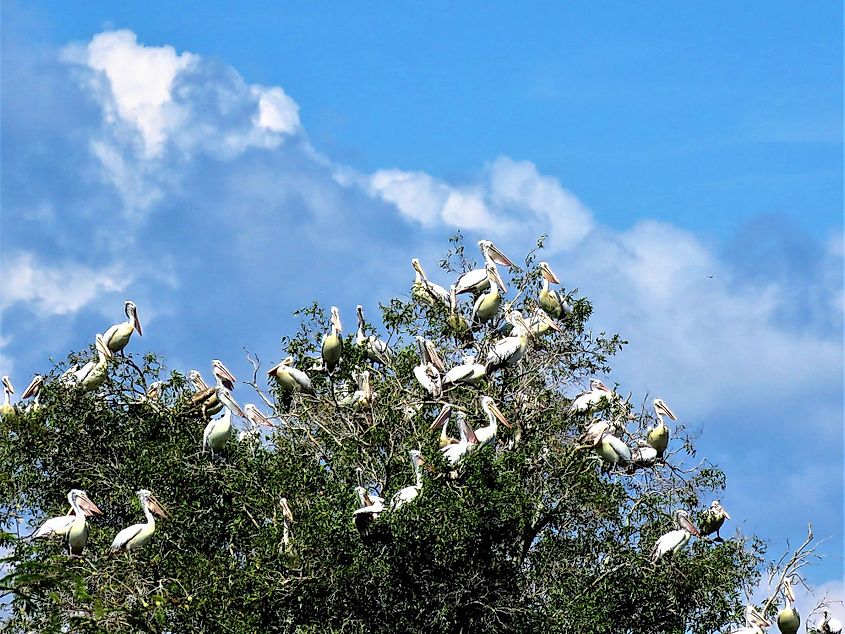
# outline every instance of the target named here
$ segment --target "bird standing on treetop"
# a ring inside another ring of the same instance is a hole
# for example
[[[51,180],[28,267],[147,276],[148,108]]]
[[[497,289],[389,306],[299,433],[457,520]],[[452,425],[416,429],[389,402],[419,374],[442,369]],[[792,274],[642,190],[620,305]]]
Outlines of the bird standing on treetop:
[[[783,583],[783,592],[786,603],[785,607],[778,612],[777,621],[778,627],[782,634],[797,634],[801,622],[799,613],[793,606],[795,598],[789,579],[785,579]]]
[[[659,398],[653,400],[654,409],[659,421],[657,425],[648,431],[647,438],[648,444],[656,450],[658,458],[662,458],[667,447],[670,435],[670,431],[663,419],[663,415],[667,416],[674,421],[676,417],[666,404]]]
[[[342,352],[343,341],[341,335],[342,331],[342,327],[339,315],[339,309],[335,306],[331,306],[330,332],[323,336],[321,347],[321,357],[328,372],[331,373],[339,362]]]
[[[416,301],[433,307],[439,303],[449,306],[449,294],[443,287],[433,283],[428,280],[418,258],[412,258],[412,266],[415,271],[415,279],[412,286],[412,298]]]
[[[112,325],[103,335],[106,346],[113,352],[119,352],[123,350],[129,341],[133,331],[137,331],[140,337],[142,335],[142,328],[137,313],[137,306],[130,300],[125,301],[125,312],[127,316],[127,321]]]
[[[85,491],[78,489],[71,489],[67,497],[72,509],[72,514],[52,518],[45,521],[33,535],[33,539],[55,536],[66,537],[69,555],[80,556],[87,541],[88,529],[85,517],[95,514],[102,514],[101,510],[90,500]]]
[[[721,505],[719,500],[714,500],[711,504],[710,508],[702,514],[699,523],[702,536],[706,536],[715,532],[717,536],[715,541],[725,541],[719,536],[719,531],[726,519],[731,519],[729,514]]]
[[[699,536],[699,531],[692,523],[689,518],[689,514],[683,510],[679,509],[674,512],[673,517],[677,530],[670,531],[659,538],[652,549],[652,562],[656,562],[660,558],[669,553],[676,553],[683,549],[689,541],[692,535]]]
[[[4,399],[2,404],[0,404],[0,417],[7,416],[13,414],[15,410],[13,405],[11,403],[11,397],[14,393],[14,389],[8,376],[2,376],[2,382],[4,393]]]
[[[168,515],[158,502],[155,497],[149,490],[142,489],[137,492],[137,496],[142,505],[142,509],[146,518],[146,523],[135,524],[120,531],[113,541],[111,547],[111,551],[129,551],[146,545],[151,539],[155,530],[155,524],[154,513],[162,518],[167,518]]]
[[[485,266],[482,268],[471,270],[464,273],[460,276],[454,285],[456,294],[467,293],[478,294],[488,289],[490,285],[487,269],[492,266],[494,270],[497,263],[504,266],[513,267],[514,265],[490,240],[480,240],[478,244],[483,257]],[[498,278],[498,271],[496,275]]]
[[[539,269],[543,278],[543,283],[539,298],[539,306],[544,311],[552,318],[559,319],[565,311],[563,303],[555,290],[549,288],[549,284],[560,284],[559,278],[553,273],[547,262],[544,261],[539,263]]]

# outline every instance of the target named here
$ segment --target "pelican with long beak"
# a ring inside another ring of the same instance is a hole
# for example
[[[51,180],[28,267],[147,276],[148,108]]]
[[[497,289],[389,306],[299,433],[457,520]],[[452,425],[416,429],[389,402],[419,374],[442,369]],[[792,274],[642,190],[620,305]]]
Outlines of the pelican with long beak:
[[[365,537],[369,535],[370,525],[377,519],[379,515],[385,508],[383,498],[371,494],[363,486],[359,485],[354,487],[359,499],[359,508],[353,511],[353,521],[361,536]]]
[[[801,622],[799,613],[793,606],[795,598],[789,579],[785,579],[782,586],[784,597],[786,603],[785,607],[778,612],[777,621],[777,626],[782,634],[797,634]]]
[[[275,426],[268,418],[261,413],[255,405],[251,403],[246,403],[243,409],[244,416],[250,424],[249,430],[242,430],[238,435],[238,441],[255,440],[259,439],[260,434],[260,427],[274,428]]]
[[[476,429],[474,433],[479,447],[483,447],[495,443],[499,422],[509,428],[513,427],[504,416],[490,396],[481,396],[479,400],[482,408],[488,419],[488,425]]]
[[[511,334],[497,341],[487,353],[485,360],[488,374],[498,369],[515,367],[527,351],[529,339],[531,335],[530,328],[519,311],[509,311],[506,316],[506,321],[512,325]]]
[[[445,322],[453,332],[456,338],[461,339],[466,339],[468,334],[470,340],[473,337],[469,334],[470,328],[469,324],[463,315],[458,311],[456,293],[456,287],[452,284],[449,291],[449,314]]]
[[[747,605],[745,611],[746,627],[741,628],[736,630],[732,630],[729,634],[764,634],[766,628],[770,627],[770,622],[763,617],[755,607],[751,605]]]
[[[72,556],[80,556],[87,541],[88,533],[88,528],[85,517],[103,513],[90,499],[84,490],[76,489],[71,489],[67,497],[72,509],[72,513],[63,516],[51,518],[45,521],[32,536],[33,539],[40,538],[47,538],[56,536],[66,538],[68,551]]]
[[[2,404],[0,404],[0,417],[4,417],[14,413],[15,409],[11,402],[11,397],[14,393],[14,389],[8,376],[2,376],[2,382],[4,393],[4,399]]]
[[[420,363],[413,368],[413,374],[421,386],[434,398],[439,398],[442,394],[442,386],[441,371],[445,370],[443,363],[436,351],[433,344],[429,341],[420,336],[416,336],[420,358]]]
[[[137,307],[130,299],[125,302],[125,313],[127,317],[127,321],[116,324],[110,327],[103,335],[106,346],[113,352],[119,352],[123,350],[128,343],[133,332],[137,331],[140,337],[142,335],[142,328],[137,313]]]
[[[422,457],[420,451],[416,450],[410,450],[409,453],[414,470],[415,478],[415,484],[403,488],[396,492],[391,499],[391,509],[396,510],[405,504],[416,499],[422,488],[422,477],[420,467],[422,463]]]
[[[647,438],[648,444],[657,451],[657,457],[662,459],[664,453],[668,446],[670,431],[668,427],[665,423],[663,417],[668,416],[672,421],[676,420],[676,416],[672,411],[660,398],[656,398],[653,403],[654,405],[654,410],[659,422],[657,425],[648,431]]]
[[[604,399],[611,401],[616,397],[615,393],[604,385],[603,382],[597,379],[590,379],[590,390],[581,393],[574,399],[570,407],[570,413],[582,413],[588,411],[598,404]]]
[[[526,320],[526,324],[532,335],[543,335],[552,330],[559,332],[563,332],[560,327],[550,316],[539,307],[535,307],[534,311],[531,317]]]
[[[433,431],[440,429],[440,435],[438,439],[438,445],[441,450],[451,445],[456,444],[460,441],[448,435],[447,427],[452,413],[452,407],[449,405],[444,405],[433,422],[428,431]]]
[[[486,267],[487,278],[491,289],[486,293],[481,294],[476,300],[473,307],[470,323],[484,323],[492,319],[498,311],[502,302],[501,292],[506,294],[507,290],[494,264],[489,262]]]
[[[39,400],[41,389],[43,385],[44,379],[43,375],[36,374],[29,385],[20,396],[22,401],[33,397],[33,401],[28,404],[25,409],[27,411],[36,411],[40,406]]]
[[[283,360],[267,372],[268,376],[273,377],[282,388],[288,391],[301,391],[310,394],[314,394],[314,389],[310,378],[305,372],[293,367],[294,360],[293,356],[288,356]]]
[[[552,270],[547,262],[544,261],[539,263],[539,267],[543,280],[542,288],[539,295],[539,306],[544,311],[552,318],[559,319],[565,311],[564,304],[555,290],[550,288],[550,284],[560,284],[559,280]]]
[[[70,382],[80,385],[83,391],[87,392],[95,390],[102,386],[107,376],[107,370],[108,360],[112,357],[112,353],[106,345],[102,335],[97,333],[95,340],[95,346],[98,356],[96,361],[92,360],[85,364],[82,368],[75,371],[69,376]]]
[[[460,432],[460,439],[456,444],[451,444],[441,448],[444,458],[453,466],[457,464],[463,456],[467,454],[470,450],[479,444],[478,438],[468,423],[464,412],[460,411],[457,414],[458,424]]]
[[[363,307],[358,304],[356,309],[358,322],[358,328],[356,336],[356,345],[364,347],[369,360],[380,364],[385,365],[391,361],[393,357],[393,351],[385,341],[380,339],[375,335],[365,335],[364,330],[365,326],[365,322],[363,314]]]
[[[471,384],[476,383],[485,377],[487,369],[485,365],[477,363],[475,355],[465,355],[462,364],[452,367],[443,377],[442,382],[444,389],[447,385],[460,383]]]
[[[691,521],[687,512],[678,508],[673,514],[674,521],[677,529],[664,534],[657,541],[652,550],[651,556],[652,562],[656,562],[662,557],[670,553],[677,553],[685,547],[693,535],[699,536],[699,531]]]
[[[486,290],[490,287],[490,283],[487,271],[487,267],[492,265],[494,269],[496,264],[511,267],[515,266],[490,240],[479,240],[478,245],[483,256],[485,267],[468,271],[462,274],[455,283],[456,294],[467,293],[477,294]]]
[[[162,518],[167,518],[168,514],[149,490],[143,489],[137,491],[137,496],[141,504],[147,523],[139,523],[121,530],[114,539],[111,546],[111,551],[127,551],[137,549],[149,543],[155,531],[155,524],[154,513]]]
[[[342,330],[342,326],[339,315],[339,309],[335,306],[331,306],[330,332],[323,336],[321,347],[321,355],[324,365],[330,374],[339,362],[342,352],[343,341],[341,336]]]
[[[721,505],[719,500],[714,500],[711,504],[708,510],[703,513],[700,519],[699,524],[702,536],[705,537],[715,532],[717,536],[714,541],[725,541],[719,536],[719,531],[724,523],[725,519],[731,519],[730,515]]]
[[[443,287],[433,283],[428,280],[418,258],[413,258],[411,262],[415,272],[415,279],[412,286],[412,298],[416,301],[431,306],[435,306],[439,304],[449,306],[449,294]]]
[[[210,387],[204,381],[198,371],[191,370],[188,376],[196,391],[191,397],[190,404],[191,408],[200,407],[202,418],[206,419],[220,412],[224,406],[218,398],[217,388],[224,387],[228,390],[234,390],[236,379],[220,360],[214,359],[212,363],[212,371],[216,381],[215,385]]]
[[[208,448],[213,455],[215,451],[221,451],[232,435],[232,415],[233,413],[242,418],[247,418],[245,414],[231,396],[229,390],[223,386],[218,386],[216,389],[217,398],[224,406],[223,415],[219,418],[211,421],[206,425],[203,435],[203,448]]]

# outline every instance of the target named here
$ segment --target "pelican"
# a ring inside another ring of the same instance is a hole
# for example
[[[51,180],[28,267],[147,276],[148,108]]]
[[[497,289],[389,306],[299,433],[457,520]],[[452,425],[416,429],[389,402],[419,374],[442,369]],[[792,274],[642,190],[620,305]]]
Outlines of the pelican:
[[[357,529],[363,538],[369,534],[369,527],[378,517],[380,513],[384,510],[384,499],[378,496],[371,495],[364,487],[359,485],[355,489],[359,499],[359,508],[353,512],[353,521]]]
[[[452,437],[448,436],[447,429],[449,421],[451,416],[452,408],[450,405],[444,405],[432,424],[429,429],[431,431],[437,430],[439,428],[441,431],[438,441],[439,448],[442,449],[451,445],[458,443],[458,440]]]
[[[829,612],[824,611],[822,619],[817,623],[816,628],[818,632],[825,634],[842,634],[842,624],[838,619],[830,617]]]
[[[723,541],[718,532],[726,519],[731,519],[729,514],[721,505],[719,500],[714,500],[711,504],[709,509],[703,514],[699,523],[702,536],[706,536],[715,532],[717,536],[716,541]]]
[[[348,394],[337,403],[341,406],[350,406],[357,411],[365,409],[373,403],[375,395],[370,383],[370,372],[365,370],[359,373],[352,373],[357,383],[358,389]]]
[[[481,407],[487,416],[488,421],[488,425],[477,429],[474,433],[477,439],[478,446],[481,447],[492,444],[495,442],[499,421],[510,429],[511,425],[496,405],[492,398],[488,396],[481,396],[480,401]]]
[[[479,323],[484,323],[490,320],[496,315],[502,302],[501,293],[508,292],[496,269],[494,264],[490,263],[486,267],[487,278],[490,284],[490,288],[489,292],[479,295],[474,304],[470,322],[475,323],[477,319]]]
[[[783,585],[783,589],[786,606],[778,612],[777,621],[777,626],[782,634],[797,634],[801,622],[799,613],[793,606],[795,598],[789,579],[785,579]]]
[[[659,398],[653,400],[654,410],[659,422],[656,426],[649,430],[647,437],[648,444],[656,450],[658,458],[662,459],[665,451],[668,445],[670,435],[670,431],[668,427],[664,422],[663,415],[667,416],[674,421],[676,417],[669,407]]]
[[[456,337],[460,338],[464,337],[469,333],[470,329],[469,323],[460,313],[457,308],[456,287],[452,284],[449,291],[449,315],[446,321],[447,324],[455,334]]]
[[[539,263],[539,269],[543,278],[543,283],[539,298],[539,307],[552,318],[559,319],[565,311],[564,304],[555,290],[549,288],[549,284],[560,284],[559,280],[553,272],[547,262],[544,261]]]
[[[446,370],[443,363],[436,351],[433,343],[420,336],[416,336],[421,362],[412,369],[415,377],[422,387],[434,398],[439,398],[442,393],[442,389],[441,372]]]
[[[412,287],[412,298],[416,301],[433,307],[439,303],[449,306],[449,294],[443,287],[433,283],[428,280],[422,267],[418,259],[414,257],[411,262],[416,274]]]
[[[311,381],[307,374],[293,366],[294,360],[292,356],[289,356],[268,371],[268,376],[275,378],[278,384],[284,389],[290,391],[301,391],[310,394],[314,394],[314,389]]]
[[[687,512],[678,508],[673,514],[674,522],[678,529],[669,532],[663,535],[658,539],[653,548],[651,557],[653,563],[668,553],[676,553],[683,549],[689,541],[692,535],[699,536],[699,532],[696,527],[692,523]]]
[[[625,464],[631,462],[632,458],[631,452],[627,445],[620,439],[606,431],[602,436],[599,444],[596,449],[601,458],[607,462],[613,464]]]
[[[127,317],[127,321],[113,325],[103,334],[103,338],[108,349],[113,352],[119,352],[123,350],[128,343],[133,332],[137,330],[139,336],[142,336],[142,330],[140,322],[138,318],[136,305],[128,299],[125,303],[125,313]]]
[[[406,503],[414,500],[420,493],[422,486],[422,479],[420,467],[422,460],[420,451],[416,450],[410,450],[409,453],[414,470],[415,476],[415,484],[403,488],[396,492],[391,499],[391,510],[397,510]]]
[[[56,536],[67,538],[68,552],[75,557],[81,555],[88,537],[88,529],[85,517],[103,513],[90,499],[84,490],[72,489],[68,494],[67,498],[71,506],[72,514],[56,517],[46,520],[32,536],[32,538],[45,538]]]
[[[11,397],[14,393],[14,389],[8,376],[2,376],[2,383],[4,391],[4,400],[2,404],[0,404],[0,417],[7,416],[13,414],[15,410],[13,405],[11,403]]]
[[[34,396],[33,401],[26,406],[26,411],[37,410],[40,406],[39,399],[42,386],[45,378],[41,374],[36,374],[29,385],[21,395],[21,400],[24,400]]]
[[[220,361],[216,359],[212,361],[212,372],[216,379],[216,385],[209,388],[198,371],[191,370],[188,376],[197,391],[192,395],[190,402],[192,407],[200,407],[203,418],[208,418],[220,412],[224,406],[218,397],[217,388],[224,387],[229,390],[233,390],[236,379]]]
[[[465,455],[473,448],[478,445],[479,441],[475,433],[467,422],[465,414],[461,411],[458,411],[457,416],[460,433],[460,441],[455,444],[451,444],[441,448],[444,457],[453,467]]]
[[[342,327],[339,315],[339,311],[336,306],[332,306],[330,322],[331,328],[330,333],[324,334],[321,346],[321,356],[327,370],[330,374],[334,369],[339,361],[341,356],[343,343],[341,335]]]
[[[467,293],[477,294],[486,290],[491,286],[488,278],[487,267],[492,265],[495,270],[495,263],[500,264],[504,266],[513,267],[514,265],[490,240],[480,240],[478,244],[484,260],[485,265],[483,268],[471,270],[464,273],[459,277],[455,285],[456,294]]]
[[[485,358],[488,374],[499,368],[510,368],[515,367],[527,351],[529,338],[531,336],[530,329],[519,311],[509,311],[506,316],[506,321],[512,325],[512,334],[497,341],[487,353]]]
[[[562,332],[562,330],[552,318],[539,307],[535,307],[532,316],[525,322],[530,332],[536,335],[544,335],[550,330],[554,330],[558,332]]]
[[[91,360],[80,369],[74,370],[70,370],[63,375],[63,380],[80,385],[85,392],[96,390],[104,383],[107,376],[107,367],[108,359],[112,356],[112,352],[106,347],[102,334],[97,334],[95,340],[95,346],[98,356],[98,361]]]
[[[223,386],[219,386],[215,388],[218,400],[224,405],[223,415],[219,418],[211,421],[206,425],[203,435],[203,448],[208,448],[213,455],[215,451],[221,450],[232,435],[232,425],[231,420],[233,412],[243,419],[247,417],[231,396],[229,390]]]
[[[380,339],[375,335],[365,335],[364,331],[365,323],[363,313],[363,306],[357,305],[356,310],[357,314],[358,326],[356,337],[356,345],[364,347],[369,360],[375,362],[385,365],[393,358],[393,351],[386,342]]]
[[[447,385],[460,383],[473,384],[478,382],[486,376],[486,366],[482,364],[476,363],[476,357],[473,355],[465,355],[463,359],[463,364],[452,367],[443,377],[442,382],[444,389]]]
[[[583,392],[576,397],[572,403],[569,411],[572,413],[580,413],[588,411],[594,406],[600,403],[602,399],[612,400],[616,394],[608,388],[599,379],[590,379],[590,390]]]
[[[655,465],[658,457],[657,450],[640,440],[638,446],[637,446],[630,450],[631,457],[630,457],[629,461],[634,470],[637,468],[651,467]]]
[[[764,634],[766,628],[768,628],[770,624],[752,605],[747,605],[745,611],[746,627],[731,631],[730,634]]]
[[[587,429],[585,433],[581,436],[580,441],[585,447],[596,448],[600,445],[601,441],[605,434],[610,428],[610,424],[605,421],[599,421],[591,424]]]
[[[153,513],[167,519],[168,515],[158,502],[155,497],[149,490],[142,489],[137,492],[137,496],[141,503],[144,514],[146,518],[146,523],[135,524],[120,531],[116,536],[111,546],[111,551],[129,551],[146,545],[151,539],[155,530],[155,522]]]
[[[274,428],[273,423],[259,411],[257,407],[251,403],[246,403],[243,409],[244,416],[250,424],[250,429],[241,431],[238,436],[239,441],[258,439],[260,432],[260,426]]]

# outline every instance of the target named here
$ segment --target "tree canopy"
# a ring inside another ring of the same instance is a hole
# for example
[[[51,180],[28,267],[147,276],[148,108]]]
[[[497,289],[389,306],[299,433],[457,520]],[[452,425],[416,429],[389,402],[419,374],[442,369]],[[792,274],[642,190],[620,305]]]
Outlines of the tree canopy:
[[[625,398],[610,389],[581,409],[572,403],[589,379],[611,373],[611,357],[626,343],[618,336],[590,330],[591,304],[574,289],[557,289],[560,310],[539,311],[544,277],[534,249],[519,266],[509,267],[508,293],[487,322],[469,321],[475,299],[448,301],[422,277],[413,291],[384,304],[379,326],[364,321],[359,333],[341,330],[341,355],[331,371],[321,347],[324,334],[333,332],[329,311],[315,304],[298,311],[299,329],[285,337],[270,362],[249,353],[254,371],[230,393],[239,402],[252,401],[272,425],[234,420],[246,432],[213,452],[203,442],[204,430],[224,392],[165,368],[158,355],[137,352],[144,341],[133,337],[126,349],[105,359],[104,384],[91,389],[62,377],[71,365],[92,359],[92,350],[74,354],[48,372],[33,407],[20,405],[0,421],[0,523],[3,527],[5,618],[8,631],[185,632],[714,632],[743,621],[747,589],[757,584],[766,559],[762,541],[736,534],[721,541],[705,536],[655,559],[653,550],[660,537],[676,529],[673,513],[685,509],[696,524],[726,484],[723,472],[698,456],[682,422],[669,421],[672,436],[662,458],[646,442],[659,417],[645,395]],[[81,556],[69,556],[65,540],[28,538],[48,518],[65,515],[69,490],[82,488],[103,513],[86,518],[89,535]],[[149,489],[166,511],[146,546],[112,553],[111,543],[119,530],[143,520],[137,489]],[[441,265],[449,276],[478,268],[455,237]],[[524,353],[516,362],[490,351],[506,338]],[[511,426],[499,425],[491,442],[480,442],[487,421],[498,422],[489,402]],[[479,442],[450,438],[464,419]],[[480,366],[446,382],[444,371],[465,363]],[[308,374],[308,384],[289,379],[286,367]],[[442,432],[431,429],[434,421],[452,413]],[[462,448],[453,462],[439,444]],[[426,340],[443,363],[424,358]],[[279,358],[293,359],[269,376]],[[391,502],[405,488],[409,501]],[[347,323],[354,311],[340,311]],[[777,605],[765,605],[770,619]]]

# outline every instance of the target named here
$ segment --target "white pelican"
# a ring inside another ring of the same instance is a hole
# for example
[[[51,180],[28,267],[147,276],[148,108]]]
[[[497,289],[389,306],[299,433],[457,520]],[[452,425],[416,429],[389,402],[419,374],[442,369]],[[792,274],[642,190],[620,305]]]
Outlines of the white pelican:
[[[341,356],[343,343],[341,335],[342,331],[342,326],[339,315],[339,309],[335,306],[331,306],[331,312],[330,325],[331,327],[330,332],[323,336],[321,347],[321,356],[327,371],[331,373],[334,369],[339,361]]]
[[[562,302],[557,292],[549,287],[549,283],[556,284],[560,284],[559,278],[553,273],[547,262],[544,261],[539,263],[539,269],[543,278],[543,283],[539,298],[539,307],[552,318],[559,319],[565,311],[564,302]]]
[[[718,532],[726,519],[731,519],[729,514],[721,505],[719,500],[714,500],[711,504],[708,510],[703,513],[700,520],[699,525],[702,536],[706,536],[715,532],[717,536],[715,541],[723,541]]]
[[[611,402],[615,396],[614,392],[608,388],[599,379],[590,379],[590,390],[583,392],[576,397],[572,403],[569,411],[572,413],[580,413],[588,411],[594,406],[600,403],[602,399],[606,399]]]
[[[4,399],[2,404],[0,404],[0,417],[7,416],[13,414],[15,410],[13,405],[11,403],[11,397],[14,393],[14,389],[8,376],[2,376],[2,382],[4,393]]]
[[[443,363],[436,351],[433,343],[420,336],[416,337],[421,363],[413,368],[413,374],[422,387],[434,398],[439,398],[442,394],[442,389],[441,372],[445,370]]]
[[[442,449],[450,445],[458,443],[458,440],[448,435],[447,428],[451,416],[452,408],[450,405],[444,405],[430,427],[429,431],[440,429],[441,431],[438,441],[439,448]]]
[[[696,527],[692,523],[687,512],[678,508],[673,514],[674,522],[678,529],[669,532],[661,536],[654,545],[651,556],[652,562],[656,562],[660,558],[669,553],[676,553],[683,549],[689,541],[692,535],[698,536],[699,533]]]
[[[537,335],[542,335],[546,333],[550,330],[554,330],[558,332],[562,332],[560,326],[546,313],[538,307],[535,307],[532,315],[525,321],[526,325],[531,333]]]
[[[422,486],[422,479],[420,467],[422,460],[421,453],[417,450],[410,450],[409,453],[414,470],[415,476],[415,484],[403,488],[396,492],[391,499],[391,509],[396,510],[406,503],[414,500],[420,493]]]
[[[506,321],[512,325],[511,334],[495,342],[485,357],[487,372],[490,373],[497,369],[515,367],[527,351],[530,334],[530,329],[519,311],[509,311],[506,316]]]
[[[103,334],[103,338],[107,347],[113,352],[118,352],[123,350],[128,343],[133,332],[137,330],[139,336],[143,336],[140,322],[138,318],[136,305],[128,299],[125,303],[125,313],[127,317],[127,321],[113,325]]]
[[[465,414],[461,411],[458,411],[457,416],[460,433],[460,441],[455,444],[451,444],[441,448],[444,458],[453,466],[466,454],[479,443],[477,436],[467,422]]]
[[[364,331],[365,323],[363,313],[363,306],[357,305],[356,312],[357,310],[358,328],[356,338],[356,345],[364,347],[369,360],[375,362],[385,365],[391,361],[393,357],[393,351],[385,341],[380,339],[375,335],[365,335]]]
[[[783,591],[786,604],[784,608],[779,611],[777,617],[777,625],[782,634],[797,634],[801,622],[799,613],[793,606],[795,598],[789,579],[785,579],[783,585]]]
[[[291,391],[301,391],[310,394],[314,394],[314,389],[311,381],[307,374],[293,366],[294,360],[293,356],[289,356],[268,371],[268,376],[275,378],[279,385],[286,390]]]
[[[260,435],[260,426],[275,428],[274,424],[265,416],[261,413],[255,405],[251,403],[246,403],[243,409],[243,414],[250,424],[250,429],[240,431],[238,438],[239,441],[252,440],[257,440]]]
[[[510,424],[496,405],[492,398],[488,396],[481,396],[480,401],[481,407],[487,416],[488,422],[486,426],[476,429],[474,433],[475,434],[479,448],[491,444],[495,442],[499,421],[510,429]]]
[[[73,371],[67,378],[72,383],[80,385],[85,392],[96,390],[104,383],[107,376],[107,369],[108,359],[112,356],[112,352],[108,348],[105,343],[101,334],[97,334],[95,340],[95,347],[97,351],[98,357],[97,361],[92,360],[87,363],[80,369]],[[63,380],[68,373],[63,374]]]
[[[463,338],[467,336],[470,330],[469,323],[458,310],[455,285],[451,285],[449,291],[449,314],[446,321],[447,325],[451,328],[457,338]]]
[[[599,446],[604,435],[610,428],[610,424],[605,421],[599,421],[591,424],[587,429],[585,433],[581,436],[580,441],[586,447],[595,448]]]
[[[357,411],[365,409],[373,403],[375,395],[370,383],[370,372],[366,370],[358,373],[352,373],[356,381],[358,389],[350,393],[337,402],[339,406],[350,406]]]
[[[21,395],[21,400],[24,400],[34,396],[33,401],[26,406],[26,411],[37,410],[40,406],[39,399],[42,386],[45,378],[41,374],[36,374],[29,385]]]
[[[216,385],[209,388],[198,371],[192,369],[187,376],[196,389],[190,400],[191,406],[200,407],[203,418],[209,418],[222,410],[223,405],[218,398],[217,388],[224,387],[229,390],[233,390],[236,379],[220,360],[214,359],[212,363],[212,372],[216,379]]]
[[[603,460],[612,464],[626,464],[632,461],[632,455],[629,447],[621,440],[617,437],[605,431],[601,438],[601,441],[596,450]]]
[[[457,294],[466,293],[478,294],[486,290],[491,286],[488,278],[487,267],[492,265],[494,269],[496,263],[506,266],[513,267],[514,265],[490,240],[480,240],[478,244],[484,260],[484,268],[471,270],[464,273],[459,277],[455,285],[455,291]]]
[[[411,262],[415,272],[415,279],[412,286],[412,298],[416,301],[433,307],[439,303],[449,306],[449,294],[443,287],[433,283],[428,280],[418,258],[413,258]]]
[[[151,539],[155,530],[154,513],[165,519],[169,516],[149,490],[142,489],[137,492],[137,496],[141,503],[144,514],[146,518],[146,523],[135,524],[120,531],[113,541],[111,547],[111,551],[129,551],[146,545]]]
[[[752,605],[747,605],[745,611],[746,627],[731,631],[730,634],[764,634],[766,628],[770,627],[770,622],[765,619]]]
[[[502,302],[501,293],[506,293],[507,289],[497,271],[494,264],[491,263],[486,266],[487,277],[490,287],[489,291],[478,296],[474,304],[470,320],[470,323],[484,323],[492,319],[497,313]]]
[[[229,390],[223,386],[217,386],[216,391],[218,400],[224,405],[223,415],[219,418],[210,421],[204,429],[202,446],[209,449],[213,455],[215,451],[220,451],[225,445],[232,435],[232,414],[234,413],[243,418],[247,417],[231,396]]]
[[[353,521],[360,534],[365,538],[369,533],[369,528],[373,521],[377,519],[379,515],[384,509],[384,499],[378,496],[371,495],[364,487],[359,485],[355,489],[359,499],[359,508],[353,512]]]
[[[73,513],[45,520],[31,538],[46,538],[54,536],[67,537],[68,552],[72,555],[77,556],[81,555],[88,537],[88,529],[85,517],[95,514],[102,514],[101,510],[92,502],[85,492],[79,489],[71,489],[67,497]]]
[[[669,407],[659,398],[653,400],[655,414],[660,422],[657,425],[648,431],[647,438],[648,444],[652,446],[657,452],[658,458],[662,458],[667,447],[670,435],[670,430],[664,421],[663,416],[667,416],[674,421],[676,417]]]
[[[486,376],[486,366],[475,362],[477,358],[473,355],[465,355],[463,359],[463,364],[452,367],[443,377],[442,382],[444,388],[450,384],[464,383],[471,384],[476,383]]]
[[[831,617],[827,611],[824,611],[822,619],[817,622],[816,629],[817,631],[823,634],[842,634],[842,624],[838,619]]]
[[[655,465],[658,457],[657,450],[640,440],[638,445],[630,450],[630,457],[629,461],[633,468],[637,468],[650,467]]]

